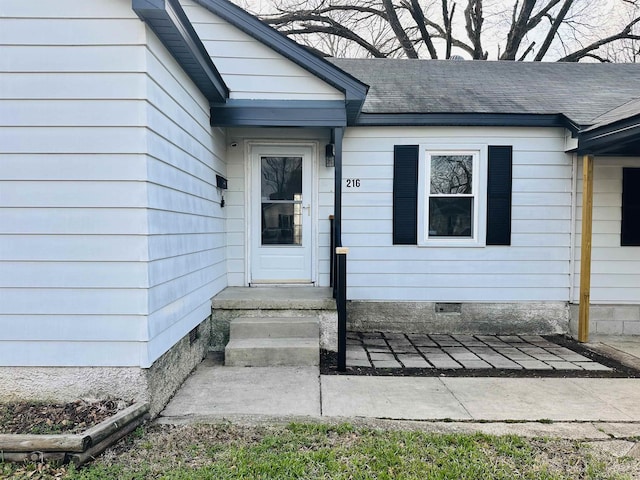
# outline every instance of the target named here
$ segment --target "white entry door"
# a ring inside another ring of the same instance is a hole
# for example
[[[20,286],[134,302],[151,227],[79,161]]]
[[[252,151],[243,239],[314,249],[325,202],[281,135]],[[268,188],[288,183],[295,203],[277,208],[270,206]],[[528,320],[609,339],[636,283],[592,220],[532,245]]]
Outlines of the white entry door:
[[[268,283],[312,283],[312,148],[306,147],[282,146],[254,146],[251,155],[251,226],[250,241],[251,245],[250,268],[252,284]]]

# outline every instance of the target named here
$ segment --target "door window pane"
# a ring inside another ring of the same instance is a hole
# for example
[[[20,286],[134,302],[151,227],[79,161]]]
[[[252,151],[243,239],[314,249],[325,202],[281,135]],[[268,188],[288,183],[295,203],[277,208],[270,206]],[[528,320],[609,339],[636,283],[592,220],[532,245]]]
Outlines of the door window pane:
[[[295,203],[262,203],[262,245],[301,245],[302,241],[301,208],[301,204]]]
[[[302,157],[261,157],[261,183],[262,245],[302,245]]]
[[[298,157],[262,157],[261,162],[261,189],[263,201],[270,200],[294,200],[294,195],[302,195],[302,158]]]

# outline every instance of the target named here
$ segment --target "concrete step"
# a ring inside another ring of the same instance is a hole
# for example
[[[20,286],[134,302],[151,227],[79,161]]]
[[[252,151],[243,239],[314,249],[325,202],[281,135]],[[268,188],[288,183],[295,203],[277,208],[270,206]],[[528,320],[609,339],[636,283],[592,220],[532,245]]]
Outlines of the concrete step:
[[[251,338],[237,339],[231,338],[225,349],[225,366],[257,367],[264,366],[314,366],[319,364],[319,342],[317,337],[313,339],[307,338],[275,338]]]
[[[319,323],[317,318],[312,317],[241,317],[232,320],[230,326],[230,338],[235,339],[258,338],[303,338],[318,339],[319,335]]]

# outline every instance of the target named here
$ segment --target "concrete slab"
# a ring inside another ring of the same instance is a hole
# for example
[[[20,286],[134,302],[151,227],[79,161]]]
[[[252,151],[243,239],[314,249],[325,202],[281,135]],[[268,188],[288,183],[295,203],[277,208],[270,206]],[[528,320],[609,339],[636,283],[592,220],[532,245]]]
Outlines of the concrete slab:
[[[640,403],[637,398],[640,393],[640,383],[630,384],[627,379],[574,379],[552,378],[441,378],[444,384],[475,420],[526,420],[531,421],[548,419],[556,421],[621,421],[640,420]],[[620,395],[610,394],[607,398],[606,389],[618,389],[630,395],[633,400],[626,401],[618,406],[615,402]],[[618,380],[606,385],[602,380]],[[638,406],[631,405],[634,399]],[[577,383],[573,380],[582,380]],[[635,389],[635,393],[630,392]]]
[[[241,287],[228,287],[213,298],[211,306],[215,309],[241,309],[245,310],[264,309],[288,309],[311,310],[336,310],[336,304],[330,288],[323,288],[310,286],[290,287],[266,286],[253,288]]]
[[[322,392],[323,416],[336,417],[370,417],[379,418],[424,420],[443,419],[468,420],[472,417],[438,378],[428,377],[377,377],[343,376],[321,376]]]
[[[614,336],[610,337],[604,336],[596,336],[590,343],[584,344],[587,348],[614,359],[619,362],[632,368],[640,369],[640,337],[620,337]]]
[[[347,357],[346,362],[347,366],[350,367],[372,367],[371,363],[366,358],[362,359],[351,359]]]
[[[595,379],[583,378],[570,379],[571,383],[583,389],[586,394],[600,401],[603,408],[614,409],[623,412],[628,416],[630,420],[640,421],[640,379],[630,379],[608,378]]]
[[[478,432],[487,434],[500,436],[505,435],[516,435],[526,437],[541,437],[554,438],[579,439],[608,440],[610,437],[599,428],[597,424],[591,423],[558,422],[551,423],[529,422],[516,423],[494,422],[489,423],[460,423],[465,428],[470,428],[463,433]]]
[[[602,424],[597,424],[598,428],[612,438],[622,439],[627,438],[640,438],[640,423],[600,423]]]
[[[591,340],[595,343],[599,343],[604,344],[633,356],[640,358],[640,337],[636,336],[606,336],[594,335]],[[586,345],[590,347],[590,344]]]
[[[178,423],[242,418],[251,419],[279,418],[284,421],[301,418],[329,421],[340,418],[380,421],[393,418],[399,422],[421,421],[430,428],[440,425],[446,431],[480,431],[497,434],[539,435],[600,440],[607,438],[628,439],[640,438],[640,379],[610,378],[524,378],[450,377],[320,376],[317,367],[267,367],[261,368],[223,367],[210,358],[203,362],[178,392],[162,414],[160,421]],[[438,424],[444,418],[463,422]],[[535,422],[550,419],[555,423]],[[460,366],[447,356],[448,361]]]
[[[401,367],[400,363],[395,360],[374,360],[372,359],[373,366],[376,368],[399,368]]]
[[[225,416],[239,414],[281,416],[320,416],[319,372],[317,367],[231,367],[213,366],[205,360],[187,380],[161,414],[162,417],[190,417]]]
[[[351,421],[352,425],[379,428],[405,430],[412,430],[446,434],[455,433],[483,433],[500,436],[507,435],[517,435],[531,438],[534,437],[559,438],[581,440],[594,440],[605,441],[611,439],[603,430],[600,423],[580,422],[555,422],[551,423],[529,422],[484,422],[462,421],[457,422],[447,421],[421,421],[382,419],[358,418]],[[333,423],[340,420],[323,418],[323,423]]]

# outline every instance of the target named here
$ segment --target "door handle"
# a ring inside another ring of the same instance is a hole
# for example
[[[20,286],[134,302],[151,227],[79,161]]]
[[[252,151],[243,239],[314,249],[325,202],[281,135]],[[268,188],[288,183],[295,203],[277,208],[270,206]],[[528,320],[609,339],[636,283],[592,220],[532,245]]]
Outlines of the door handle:
[[[304,211],[305,209],[308,217],[310,214],[310,205],[307,205],[302,207]]]

